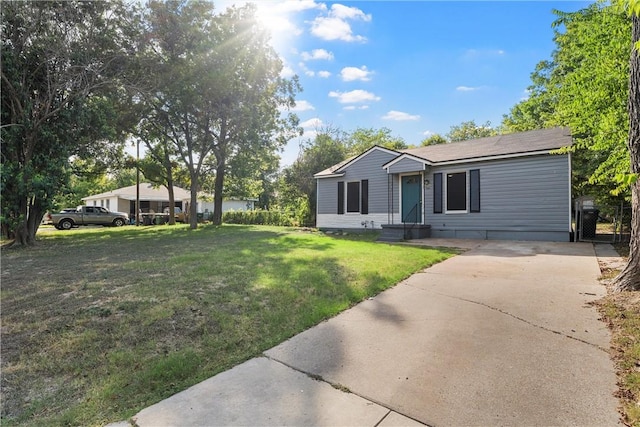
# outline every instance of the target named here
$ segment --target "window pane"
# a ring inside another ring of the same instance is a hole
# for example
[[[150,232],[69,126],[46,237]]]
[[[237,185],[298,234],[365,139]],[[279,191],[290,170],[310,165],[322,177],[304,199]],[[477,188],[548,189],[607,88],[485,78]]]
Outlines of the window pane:
[[[433,206],[434,213],[443,213],[442,204],[442,173],[434,173],[433,177],[434,183],[434,202]]]
[[[340,214],[344,214],[344,182],[341,181],[337,183],[338,185],[337,194],[338,198],[337,203],[338,203],[337,208],[337,213]]]
[[[462,172],[456,173],[447,174],[447,210],[452,211],[459,210],[466,211],[466,172]]]
[[[347,212],[360,212],[360,182],[348,182],[347,185]]]
[[[362,180],[361,183],[361,191],[362,195],[361,200],[361,213],[364,214],[368,214],[368,180]]]
[[[469,170],[470,178],[470,212],[480,212],[480,169]]]

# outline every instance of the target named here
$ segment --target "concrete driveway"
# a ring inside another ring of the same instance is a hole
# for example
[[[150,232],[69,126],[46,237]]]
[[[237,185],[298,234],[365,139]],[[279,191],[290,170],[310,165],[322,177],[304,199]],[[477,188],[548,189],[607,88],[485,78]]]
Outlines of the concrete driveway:
[[[597,280],[600,273],[593,245],[583,243],[430,241],[438,245],[467,245],[473,249],[410,277],[395,287],[271,349],[264,354],[140,412],[133,418],[137,425],[353,425],[379,426],[404,425],[556,425],[609,426],[618,424],[615,373],[607,352],[610,334],[589,302],[604,296],[606,290]]]

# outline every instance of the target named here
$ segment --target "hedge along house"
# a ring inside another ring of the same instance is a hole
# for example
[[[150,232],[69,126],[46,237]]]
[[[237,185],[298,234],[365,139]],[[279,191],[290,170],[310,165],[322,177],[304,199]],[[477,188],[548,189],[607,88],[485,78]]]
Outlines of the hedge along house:
[[[360,155],[342,162],[316,174],[317,188],[317,227],[324,230],[383,229],[380,240],[396,240],[425,237],[525,240],[571,241],[571,158],[569,153],[556,154],[551,151],[572,145],[572,137],[568,128],[552,128],[398,151],[375,146]]]

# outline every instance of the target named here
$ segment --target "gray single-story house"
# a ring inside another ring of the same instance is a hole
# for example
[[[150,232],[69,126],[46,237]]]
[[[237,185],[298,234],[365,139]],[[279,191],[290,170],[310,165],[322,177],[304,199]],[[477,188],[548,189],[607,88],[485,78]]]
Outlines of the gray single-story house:
[[[317,183],[317,227],[323,230],[383,229],[382,237],[400,232],[400,238],[428,237],[523,240],[570,241],[571,231],[571,157],[569,153],[557,154],[552,151],[573,145],[571,134],[568,128],[553,128],[483,138],[472,140],[396,151],[375,146],[358,156],[346,160],[314,175]]]

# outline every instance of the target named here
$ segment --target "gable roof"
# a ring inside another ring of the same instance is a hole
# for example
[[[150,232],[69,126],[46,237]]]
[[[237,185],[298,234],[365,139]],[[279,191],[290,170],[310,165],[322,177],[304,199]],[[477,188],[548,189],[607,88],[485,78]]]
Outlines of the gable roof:
[[[469,162],[509,157],[522,157],[530,155],[547,154],[551,151],[572,146],[572,137],[569,128],[563,127],[552,128],[500,135],[470,140],[395,151],[379,146],[375,146],[361,154],[345,160],[315,174],[314,178],[322,178],[339,177],[344,175],[344,169],[374,150],[381,150],[398,156],[382,166],[386,169],[400,160],[407,158],[420,162],[426,165]]]
[[[164,201],[168,200],[168,190],[162,186],[158,187],[148,183],[140,183],[140,199],[154,201]],[[87,200],[102,199],[116,197],[127,200],[136,200],[136,185],[131,185],[133,186],[124,187],[114,190],[82,198],[82,200]],[[173,186],[175,200],[190,200],[190,192],[179,187]]]
[[[479,160],[487,158],[503,156],[513,156],[543,153],[573,145],[570,129],[557,127],[546,129],[500,135],[465,141],[401,150],[404,153],[426,160],[427,164],[431,164],[464,160]]]
[[[314,177],[319,178],[338,177],[344,175],[344,169],[350,165],[354,163],[371,152],[377,150],[385,152],[391,154],[396,155],[400,154],[399,152],[376,145],[372,147],[360,155],[351,157],[324,170],[315,174]]]

